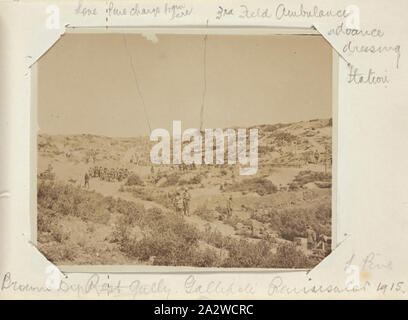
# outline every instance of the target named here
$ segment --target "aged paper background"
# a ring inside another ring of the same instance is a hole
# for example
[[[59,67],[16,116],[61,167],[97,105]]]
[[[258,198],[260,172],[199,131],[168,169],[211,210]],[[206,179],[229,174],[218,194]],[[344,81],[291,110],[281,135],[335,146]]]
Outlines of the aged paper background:
[[[358,8],[360,28],[369,31],[370,35],[349,36],[332,32],[342,23],[354,23],[340,13],[350,4],[345,1],[308,1],[302,5],[299,1],[220,1],[168,1],[138,1],[139,7],[160,7],[158,15],[115,15],[116,9],[134,7],[134,2],[95,1],[25,2],[1,3],[0,7],[1,133],[2,140],[0,218],[0,296],[6,298],[133,298],[137,299],[184,298],[256,298],[265,299],[288,298],[347,298],[405,298],[408,288],[406,268],[408,264],[404,249],[407,241],[407,172],[405,164],[407,134],[406,123],[408,114],[404,97],[408,76],[404,57],[406,21],[404,15],[407,4],[403,1],[386,2],[354,1],[354,13]],[[35,98],[31,93],[31,65],[64,34],[66,25],[78,27],[122,27],[137,26],[162,27],[188,26],[205,28],[228,26],[252,27],[309,28],[314,26],[340,54],[339,71],[338,104],[337,241],[340,245],[320,264],[311,271],[278,272],[182,273],[109,273],[71,273],[63,275],[40,254],[31,242],[30,199],[35,186],[30,179],[30,153],[32,141],[30,119],[34,116],[30,110],[30,102]],[[395,51],[352,53],[344,48],[350,40],[354,45],[395,47]],[[350,77],[350,69],[360,73],[364,80],[369,74],[383,77],[379,83],[358,83],[358,77]],[[178,5],[177,13],[184,12],[182,16],[174,17],[171,10],[164,13],[165,6]],[[233,13],[217,19],[220,5]],[[309,11],[309,16],[282,15],[289,10],[293,13]],[[381,30],[380,35],[372,29]],[[332,16],[325,14],[331,10]]]

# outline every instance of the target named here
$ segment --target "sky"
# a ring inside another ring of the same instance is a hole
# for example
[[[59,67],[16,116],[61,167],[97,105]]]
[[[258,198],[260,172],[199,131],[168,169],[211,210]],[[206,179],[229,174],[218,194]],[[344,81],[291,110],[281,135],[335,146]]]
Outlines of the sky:
[[[131,137],[150,134],[150,129],[165,128],[171,133],[173,120],[181,120],[183,129],[200,127],[201,120],[200,111],[203,104],[203,128],[245,127],[260,124],[288,123],[321,118],[330,118],[332,114],[332,48],[321,36],[267,35],[208,35],[206,41],[204,35],[194,35],[158,34],[156,43],[139,34],[65,34],[38,62],[38,121],[41,133],[56,134],[80,134],[85,133],[117,137]]]

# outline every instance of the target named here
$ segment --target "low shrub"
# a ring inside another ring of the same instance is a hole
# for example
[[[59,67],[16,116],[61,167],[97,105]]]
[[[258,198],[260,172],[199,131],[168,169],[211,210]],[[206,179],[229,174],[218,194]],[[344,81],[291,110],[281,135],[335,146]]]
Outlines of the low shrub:
[[[189,179],[181,178],[179,179],[178,184],[179,185],[187,185],[200,184],[202,180],[202,176],[200,175],[195,175],[195,176]]]
[[[201,232],[200,237],[200,239],[209,244],[217,248],[223,248],[226,242],[226,238],[217,230],[213,230],[208,226],[205,231]]]
[[[68,261],[73,262],[77,255],[76,250],[76,249],[73,244],[73,243],[68,242],[64,244],[44,246],[41,249],[41,250],[47,258],[49,260],[54,263],[56,263],[62,261]]]
[[[126,186],[139,186],[143,185],[143,181],[142,180],[138,175],[133,173],[128,177],[126,182]]]
[[[120,246],[121,250],[128,256],[137,258],[145,262],[154,256],[154,264],[159,265],[192,265],[191,257],[195,257],[196,260],[199,254],[197,246],[199,237],[199,233],[196,228],[184,222],[182,217],[165,215],[150,214],[142,217],[141,226],[150,231],[140,240],[130,239],[126,236],[122,238],[123,243]],[[122,227],[121,233],[128,234],[126,227]]]

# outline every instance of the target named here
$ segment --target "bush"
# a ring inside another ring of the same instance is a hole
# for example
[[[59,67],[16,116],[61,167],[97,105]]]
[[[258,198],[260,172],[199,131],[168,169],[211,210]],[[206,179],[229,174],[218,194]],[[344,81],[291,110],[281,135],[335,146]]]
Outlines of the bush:
[[[227,209],[226,207],[222,207],[218,205],[217,205],[215,209],[215,211],[216,211],[220,214],[225,216],[226,214],[227,216]]]
[[[114,229],[112,233],[112,240],[119,243],[119,246],[120,250],[126,250],[126,245],[127,243],[130,239],[130,234],[129,229],[132,225],[130,219],[129,221],[129,216],[124,215],[120,215],[117,220]]]
[[[287,244],[279,246],[275,255],[276,244],[263,240],[252,242],[222,235],[219,231],[211,229],[209,224],[204,232],[187,223],[181,216],[173,214],[170,210],[164,211],[157,207],[152,207],[146,210],[143,205],[121,199],[116,199],[59,182],[46,180],[38,184],[38,236],[39,248],[53,262],[73,261],[76,257],[75,253],[85,252],[87,256],[91,255],[84,239],[80,240],[78,244],[73,243],[58,221],[63,215],[74,216],[89,223],[93,222],[106,224],[111,218],[115,220],[115,226],[110,237],[122,253],[131,259],[157,265],[211,267],[209,266],[281,268],[308,267],[318,262],[305,256],[294,247]],[[269,210],[252,218],[259,219],[264,223],[273,225],[285,239],[292,240],[296,236],[303,236],[308,223],[319,234],[330,235],[331,217],[331,204],[327,202],[304,208],[295,208],[284,210]],[[124,187],[124,189],[150,196],[156,200],[169,201],[169,198],[165,192],[137,186]],[[213,218],[212,210],[204,203],[195,210],[196,214],[208,220]],[[263,178],[249,179],[251,188],[269,190]],[[224,222],[236,227],[238,222],[247,223],[253,220],[241,220],[233,215]],[[203,249],[200,241],[204,241],[208,246]],[[217,211],[224,211],[219,206]]]
[[[46,209],[50,210],[56,214],[76,216],[86,221],[89,220],[97,222],[102,217],[95,213],[103,209],[104,205],[104,198],[102,195],[92,192],[83,190],[83,189],[59,182],[53,181],[41,181],[37,190],[37,202],[39,211]],[[102,218],[106,222],[106,216]]]
[[[63,230],[63,228],[60,224],[56,223],[58,224],[52,224],[51,227],[50,231],[52,236],[56,242],[61,243],[64,241],[69,239],[69,234]]]
[[[118,191],[124,192],[128,192],[132,193],[133,197],[147,201],[153,201],[162,205],[166,207],[167,208],[171,208],[174,206],[173,205],[167,191],[159,189],[155,187],[147,187],[133,186],[131,187],[124,187],[120,190]]]
[[[281,128],[283,128],[289,126],[289,124],[283,124],[280,123],[276,124],[269,124],[260,126],[261,129],[266,132],[272,132],[277,130]]]
[[[331,182],[332,178],[331,172],[326,173],[322,172],[319,172],[307,170],[305,171],[300,171],[296,177],[294,179],[290,186],[290,188],[294,188],[297,186],[302,186],[308,183],[318,181],[327,182]]]
[[[54,246],[56,245],[45,246],[41,249],[44,254],[51,262],[56,263],[60,261],[69,261],[71,262],[75,260],[76,254],[75,250],[74,245],[73,243],[67,243],[63,245]]]
[[[37,208],[38,215],[37,213],[37,221],[38,231],[41,232],[51,232],[52,225],[55,221],[54,222],[55,217],[55,213],[52,210],[48,209],[43,209],[43,211],[39,205]]]
[[[111,207],[111,211],[117,212],[124,215],[128,221],[129,224],[133,224],[137,221],[141,219],[141,217],[145,211],[145,209],[143,205],[142,204],[138,204],[118,198],[116,201],[116,203],[112,209]]]
[[[52,169],[49,168],[39,174],[38,178],[40,179],[49,180],[55,180],[55,174]]]
[[[182,178],[178,180],[178,185],[185,185],[200,184],[202,180],[202,176],[200,175],[195,175],[195,176],[189,179]]]
[[[316,207],[306,208],[293,208],[281,210],[269,209],[267,213],[254,216],[255,219],[265,224],[268,223],[273,226],[274,226],[275,230],[279,231],[281,237],[292,242],[295,237],[305,237],[306,230],[306,226],[309,225],[319,234],[324,234],[329,236],[331,233],[331,207],[330,203],[320,203]]]
[[[200,239],[209,244],[217,248],[222,248],[224,247],[226,242],[226,238],[217,230],[213,230],[208,226],[205,231],[201,232],[200,237]]]
[[[292,143],[292,142],[297,140],[297,137],[290,133],[281,131],[277,133],[273,136],[275,137],[274,142],[278,144],[278,145],[282,145],[288,143]]]
[[[217,260],[220,260],[219,259],[215,251],[208,248],[201,252],[197,251],[193,251],[192,254],[189,259],[189,265],[199,267],[213,267],[217,265]]]
[[[260,241],[256,243],[252,243],[246,240],[234,240],[230,239],[226,246],[226,247],[229,252],[229,256],[223,264],[224,267],[270,267],[271,263],[270,262],[273,256],[271,249],[272,249],[271,244],[265,241]]]

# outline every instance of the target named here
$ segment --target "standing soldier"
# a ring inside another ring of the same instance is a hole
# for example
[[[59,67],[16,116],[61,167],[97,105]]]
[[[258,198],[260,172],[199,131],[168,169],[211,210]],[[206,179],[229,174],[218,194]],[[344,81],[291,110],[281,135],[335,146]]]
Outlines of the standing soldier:
[[[174,203],[176,210],[177,213],[179,213],[183,212],[183,204],[184,206],[183,196],[180,191],[176,189],[176,193],[174,199]]]
[[[228,217],[232,216],[232,195],[230,195],[227,202],[227,215]]]
[[[89,189],[89,177],[88,172],[86,172],[84,178],[85,183],[84,186],[85,188]]]
[[[188,191],[188,188],[186,187],[183,194],[183,211],[184,215],[189,216],[189,203],[191,199],[191,197]]]
[[[314,158],[316,165],[319,161],[319,159],[320,155],[318,150],[316,149],[314,153]]]

